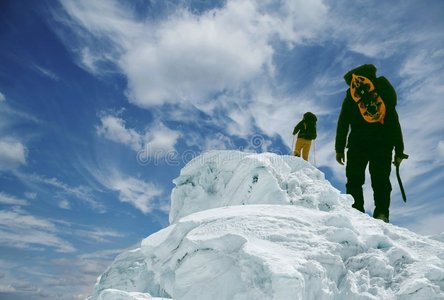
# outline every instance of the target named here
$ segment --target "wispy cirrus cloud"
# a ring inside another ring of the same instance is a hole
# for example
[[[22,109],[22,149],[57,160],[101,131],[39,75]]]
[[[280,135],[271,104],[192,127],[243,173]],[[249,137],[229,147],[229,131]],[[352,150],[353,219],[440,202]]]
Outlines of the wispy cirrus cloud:
[[[42,67],[38,65],[34,65],[34,67],[38,72],[44,76],[53,80],[58,81],[60,80],[60,78],[57,74],[50,70],[46,68]]]
[[[32,264],[26,259],[14,262],[0,259],[0,274],[1,278],[0,289],[0,293],[6,293],[9,295],[14,295],[19,299],[74,299],[86,299],[90,294],[95,283],[98,277],[116,257],[120,253],[127,250],[119,248],[79,254],[72,252],[65,253],[70,257],[52,258],[41,256],[33,257]],[[83,232],[80,234],[87,234],[81,237],[88,237],[89,232]],[[48,268],[49,264],[53,268]],[[97,232],[102,229],[96,229]]]
[[[121,202],[129,204],[144,214],[148,214],[155,210],[165,212],[167,212],[169,208],[169,201],[164,199],[164,190],[162,186],[154,182],[130,175],[125,174],[125,171],[115,166],[108,164],[100,168],[94,167],[88,164],[85,164],[85,168],[90,176],[106,190],[112,191],[116,193],[118,198]]]
[[[6,97],[0,92],[0,171],[13,171],[22,166],[26,166],[29,154],[28,150],[26,137],[21,134],[16,133],[16,127],[21,125],[30,123],[35,124],[40,123],[40,120],[31,114],[20,109],[15,108],[15,104],[14,101],[6,101]]]
[[[0,213],[0,240],[2,245],[19,248],[29,248],[37,250],[40,248],[52,248],[58,252],[73,252],[76,250],[72,245],[72,244],[60,238],[57,234],[57,228],[55,224],[48,220],[31,215],[21,210],[2,210]]]
[[[74,230],[74,234],[79,237],[85,237],[89,239],[99,243],[109,243],[111,238],[118,238],[124,236],[124,234],[120,232],[114,230],[103,228],[92,228],[87,229],[78,229]]]
[[[29,203],[27,200],[15,197],[15,196],[2,192],[0,192],[0,204],[12,205],[25,206],[29,204]]]
[[[438,152],[438,159],[442,162],[444,159],[444,140],[442,140],[438,142],[437,150]]]
[[[411,41],[411,34],[415,32],[414,23],[405,16],[416,12],[411,11],[412,6],[401,1],[396,1],[396,3],[380,3],[377,7],[374,3],[364,2],[354,5],[349,5],[344,2],[332,2],[328,4],[330,9],[328,15],[328,29],[322,37],[324,41],[332,41],[343,42],[346,50],[364,55],[364,59],[379,60],[390,57],[404,51],[398,48],[402,45],[407,46]],[[348,59],[343,63],[353,63],[353,61]]]
[[[26,185],[35,190],[46,190],[47,186],[53,188],[53,195],[57,195],[63,199],[62,201],[65,200],[64,197],[73,197],[78,200],[87,204],[93,209],[100,213],[107,211],[105,207],[96,197],[93,190],[89,187],[84,185],[74,186],[65,183],[59,179],[55,177],[49,178],[43,175],[34,173],[30,174],[22,172],[16,171],[15,170],[14,175]]]

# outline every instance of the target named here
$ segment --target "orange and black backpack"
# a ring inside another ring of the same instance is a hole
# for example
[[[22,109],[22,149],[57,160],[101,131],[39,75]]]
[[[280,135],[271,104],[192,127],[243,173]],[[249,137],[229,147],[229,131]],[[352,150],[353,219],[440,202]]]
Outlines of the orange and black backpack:
[[[383,76],[376,78],[376,67],[371,64],[365,64],[348,72],[344,77],[345,80],[350,88],[350,96],[358,106],[362,117],[367,123],[379,123],[384,124],[387,109],[396,107],[396,93],[388,80]]]

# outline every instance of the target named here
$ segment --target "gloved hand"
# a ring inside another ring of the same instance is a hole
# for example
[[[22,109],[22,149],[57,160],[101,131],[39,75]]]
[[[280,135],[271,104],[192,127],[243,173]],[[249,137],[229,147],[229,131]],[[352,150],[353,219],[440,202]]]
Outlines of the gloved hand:
[[[400,166],[401,163],[403,159],[407,159],[409,157],[408,155],[403,153],[404,154],[396,155],[395,155],[393,164],[397,167]]]
[[[344,165],[345,159],[345,154],[343,153],[336,153],[336,160],[339,164]]]

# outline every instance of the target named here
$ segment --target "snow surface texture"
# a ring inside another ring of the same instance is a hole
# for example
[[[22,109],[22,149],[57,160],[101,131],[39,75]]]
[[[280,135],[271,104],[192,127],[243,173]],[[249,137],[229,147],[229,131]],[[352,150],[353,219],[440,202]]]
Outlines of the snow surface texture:
[[[333,188],[320,171],[300,158],[267,153],[256,154],[233,151],[211,151],[196,158],[183,168],[173,190],[169,226],[143,240],[140,248],[121,254],[98,280],[90,299],[122,300],[161,299],[189,300],[202,299],[208,300],[305,299],[444,299],[444,243],[374,219],[351,208],[352,199]]]

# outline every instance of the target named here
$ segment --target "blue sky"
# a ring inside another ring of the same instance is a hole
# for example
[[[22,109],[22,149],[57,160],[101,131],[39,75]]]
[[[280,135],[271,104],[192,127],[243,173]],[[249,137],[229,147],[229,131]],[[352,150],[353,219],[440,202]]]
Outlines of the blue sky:
[[[186,162],[200,153],[215,148],[288,154],[291,148],[293,127],[307,110],[318,114],[318,137],[312,159],[336,188],[344,192],[345,170],[334,159],[334,138],[338,113],[347,87],[342,77],[349,69],[364,63],[372,63],[391,81],[398,93],[398,111],[403,129],[406,152],[411,157],[402,164],[401,172],[408,198],[407,204],[403,204],[394,175],[391,217],[393,223],[424,235],[440,234],[444,224],[443,187],[444,142],[443,81],[440,76],[444,70],[444,1],[344,1],[244,0],[210,1],[189,0],[75,1],[32,1],[17,0],[0,2],[0,299],[84,299],[100,274],[118,253],[137,246],[141,239],[168,225],[168,212],[172,182]],[[371,190],[366,188],[366,211],[372,212]]]

